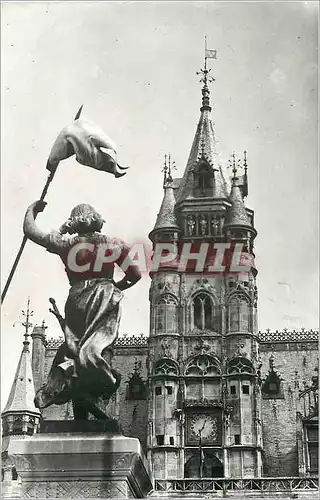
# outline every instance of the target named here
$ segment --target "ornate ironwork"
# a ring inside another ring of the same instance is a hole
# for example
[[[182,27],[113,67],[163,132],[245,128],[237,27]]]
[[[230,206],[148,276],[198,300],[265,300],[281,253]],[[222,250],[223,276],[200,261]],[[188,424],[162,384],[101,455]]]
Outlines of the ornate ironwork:
[[[209,408],[216,407],[223,407],[223,402],[222,400],[214,399],[200,398],[202,399],[189,399],[184,402],[183,406],[186,407],[211,407]]]
[[[135,335],[131,336],[125,335],[122,336],[117,339],[113,346],[114,348],[123,347],[148,347],[148,337],[141,334],[137,336]],[[55,338],[49,338],[47,341],[47,349],[57,349],[62,344],[64,340],[62,336]]]
[[[258,335],[261,342],[272,342],[295,341],[318,341],[319,336],[319,332],[315,330],[309,329],[311,330],[306,330],[303,328],[297,332],[294,328],[291,332],[284,328],[281,332],[278,330],[272,331],[268,329],[264,332],[259,331]]]
[[[290,492],[298,490],[318,491],[318,477],[276,477],[278,478],[269,477],[267,478],[234,478],[230,479],[226,478],[208,479],[177,479],[155,480],[155,491],[179,491],[208,492],[223,491],[223,492],[235,490],[246,491]]]

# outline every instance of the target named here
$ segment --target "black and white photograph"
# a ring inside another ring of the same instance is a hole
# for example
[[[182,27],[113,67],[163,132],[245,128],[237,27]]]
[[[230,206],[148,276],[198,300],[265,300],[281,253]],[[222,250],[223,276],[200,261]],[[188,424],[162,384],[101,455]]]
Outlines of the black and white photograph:
[[[2,428],[1,497],[5,499],[112,499],[147,498],[151,500],[188,499],[318,499],[319,286],[318,59],[318,0],[176,1],[5,1],[1,2],[1,420]]]

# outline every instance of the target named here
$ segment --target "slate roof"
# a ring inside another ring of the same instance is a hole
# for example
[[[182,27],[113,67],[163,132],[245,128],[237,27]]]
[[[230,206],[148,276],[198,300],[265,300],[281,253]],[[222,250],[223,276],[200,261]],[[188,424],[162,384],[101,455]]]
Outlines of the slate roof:
[[[29,342],[25,340],[24,345],[17,368],[7,403],[2,413],[2,414],[27,412],[39,415],[40,411],[35,407],[34,402],[35,393],[30,354],[29,347]]]
[[[201,157],[205,158],[213,170],[214,174],[214,185],[213,196],[216,198],[227,198],[230,191],[230,187],[228,183],[228,178],[219,162],[219,156],[216,149],[216,142],[215,133],[211,117],[210,109],[202,109],[200,118],[195,135],[183,177],[180,183],[179,191],[177,195],[177,201],[181,201],[184,199],[193,197],[192,191],[192,185],[190,181],[190,175],[192,179],[192,172]]]

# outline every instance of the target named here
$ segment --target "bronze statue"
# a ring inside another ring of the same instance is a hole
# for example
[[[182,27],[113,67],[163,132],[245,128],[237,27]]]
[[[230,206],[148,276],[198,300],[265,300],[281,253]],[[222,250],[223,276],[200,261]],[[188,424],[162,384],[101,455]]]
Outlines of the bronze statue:
[[[123,295],[122,291],[134,285],[141,277],[140,271],[130,259],[130,249],[123,241],[100,234],[104,221],[94,208],[86,204],[77,205],[71,212],[69,219],[62,225],[59,231],[44,233],[35,223],[36,214],[44,210],[46,202],[36,201],[27,208],[24,221],[24,233],[30,239],[60,257],[64,265],[71,286],[65,306],[65,319],[60,315],[54,301],[50,299],[53,306],[51,310],[56,316],[64,333],[65,341],[58,350],[49,373],[47,383],[36,392],[35,403],[38,408],[42,409],[54,404],[63,404],[72,399],[74,410],[74,419],[87,419],[89,411],[98,419],[108,419],[107,415],[96,406],[97,398],[101,396],[107,399],[116,391],[120,383],[121,375],[111,367],[112,345],[117,338],[121,311],[120,304]],[[115,263],[124,270],[124,278],[116,284],[113,280]]]

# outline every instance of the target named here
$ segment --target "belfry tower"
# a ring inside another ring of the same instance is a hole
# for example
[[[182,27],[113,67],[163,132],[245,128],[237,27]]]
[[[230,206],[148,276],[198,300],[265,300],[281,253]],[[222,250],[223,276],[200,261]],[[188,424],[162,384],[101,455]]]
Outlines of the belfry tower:
[[[149,235],[155,253],[158,244],[168,244],[177,249],[178,256],[151,273],[150,300],[149,385],[149,409],[148,455],[156,479],[230,477],[258,477],[262,475],[262,462],[260,367],[257,331],[257,294],[253,247],[256,234],[252,209],[245,208],[244,199],[248,195],[247,168],[247,153],[241,161],[233,154],[230,164],[232,171],[231,177],[219,163],[211,114],[209,83],[213,80],[209,75],[206,58],[202,71],[202,102],[200,118],[184,174],[181,179],[173,179],[171,161],[166,158],[164,169],[164,197],[154,228]],[[227,265],[236,254],[241,267],[234,269]],[[217,254],[225,249],[223,261]]]

